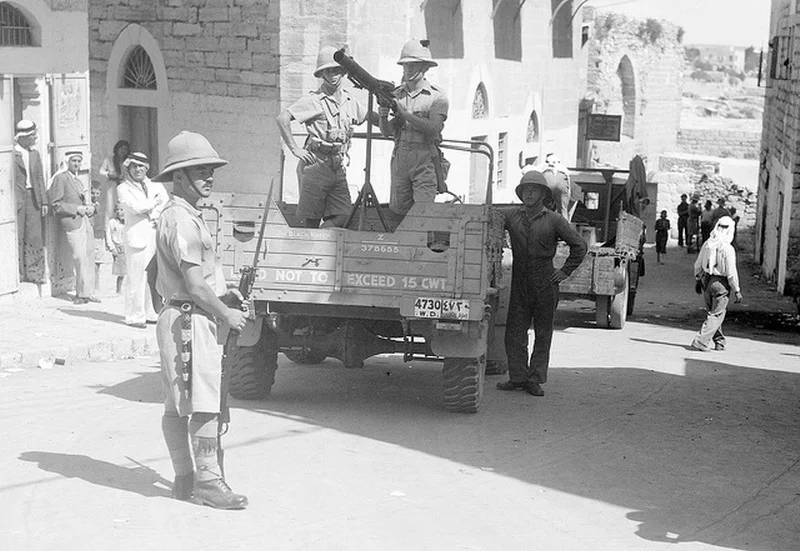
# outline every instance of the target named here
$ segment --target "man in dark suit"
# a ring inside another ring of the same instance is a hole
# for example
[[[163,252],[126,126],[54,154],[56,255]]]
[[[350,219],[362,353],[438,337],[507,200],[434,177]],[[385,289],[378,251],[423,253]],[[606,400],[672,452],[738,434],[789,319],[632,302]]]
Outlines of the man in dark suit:
[[[51,205],[61,228],[65,233],[75,271],[76,287],[75,304],[83,304],[100,301],[92,295],[94,288],[92,261],[89,257],[88,240],[93,231],[89,218],[95,215],[96,209],[92,203],[89,192],[77,175],[82,163],[83,155],[81,151],[67,151],[65,155],[66,170],[57,173],[53,178],[52,184],[48,193]]]
[[[42,164],[39,153],[35,148],[37,137],[37,128],[35,122],[28,120],[21,120],[16,124],[15,144],[13,153],[14,161],[14,179],[17,222],[20,280],[43,284],[45,277],[45,267],[43,219],[48,213],[48,209]]]

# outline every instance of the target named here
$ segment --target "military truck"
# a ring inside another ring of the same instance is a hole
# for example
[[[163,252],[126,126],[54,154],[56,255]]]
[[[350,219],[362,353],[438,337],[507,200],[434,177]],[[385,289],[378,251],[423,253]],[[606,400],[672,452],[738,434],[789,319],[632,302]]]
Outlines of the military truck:
[[[250,304],[255,317],[238,338],[238,345],[226,358],[231,396],[243,399],[260,399],[268,395],[274,383],[279,351],[295,362],[315,365],[332,356],[349,368],[359,368],[372,355],[400,352],[405,360],[431,360],[443,362],[444,408],[456,412],[476,412],[480,406],[487,358],[497,307],[503,236],[502,216],[492,209],[492,192],[490,175],[484,204],[443,203],[415,204],[404,217],[377,203],[368,179],[344,228],[309,229],[295,216],[296,205],[270,198],[265,195],[216,194],[200,205],[221,257],[227,282],[235,285],[242,267],[253,262],[261,219],[266,212],[266,229]],[[445,142],[442,147],[485,156],[493,174],[493,152],[486,142]]]
[[[644,228],[642,220],[626,211],[626,177],[629,171],[614,168],[592,169],[570,168],[570,178],[580,200],[576,204],[571,219],[576,228],[589,242],[590,248],[582,264],[559,287],[561,298],[582,298],[595,301],[595,321],[598,327],[620,329],[624,327],[627,317],[633,314],[639,278],[644,275],[644,260],[643,256]],[[567,252],[560,250],[555,263],[565,261]]]

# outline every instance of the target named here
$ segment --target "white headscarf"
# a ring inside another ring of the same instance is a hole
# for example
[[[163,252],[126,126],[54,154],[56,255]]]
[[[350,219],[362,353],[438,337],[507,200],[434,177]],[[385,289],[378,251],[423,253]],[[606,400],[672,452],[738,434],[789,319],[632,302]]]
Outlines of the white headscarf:
[[[709,239],[703,245],[700,252],[699,259],[700,265],[704,271],[711,274],[718,262],[718,255],[719,251],[731,245],[733,239],[735,226],[732,218],[728,216],[723,216],[717,221]]]

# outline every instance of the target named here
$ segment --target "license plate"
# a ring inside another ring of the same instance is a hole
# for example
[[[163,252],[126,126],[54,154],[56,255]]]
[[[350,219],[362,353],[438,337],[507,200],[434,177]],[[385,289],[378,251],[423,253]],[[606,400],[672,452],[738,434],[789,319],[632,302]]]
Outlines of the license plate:
[[[468,300],[430,298],[420,297],[415,300],[414,307],[414,317],[438,319],[446,319],[465,320],[469,319],[470,309],[470,304]]]

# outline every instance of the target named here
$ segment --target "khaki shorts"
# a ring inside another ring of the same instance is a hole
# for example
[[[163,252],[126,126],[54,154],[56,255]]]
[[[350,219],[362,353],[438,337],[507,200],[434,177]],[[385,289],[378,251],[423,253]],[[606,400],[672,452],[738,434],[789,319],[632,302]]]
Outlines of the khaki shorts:
[[[317,219],[340,215],[349,215],[352,207],[351,198],[344,169],[338,161],[328,160],[321,160],[308,166],[301,162],[298,166],[298,171],[300,190],[297,212],[297,217]]]
[[[180,416],[186,416],[196,412],[219,413],[220,406],[222,345],[218,344],[216,323],[203,314],[192,314],[192,354],[191,399],[185,398],[180,357],[181,343],[181,312],[175,307],[165,306],[158,317],[157,336],[161,363],[162,385],[164,392],[165,412],[176,412]]]

